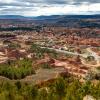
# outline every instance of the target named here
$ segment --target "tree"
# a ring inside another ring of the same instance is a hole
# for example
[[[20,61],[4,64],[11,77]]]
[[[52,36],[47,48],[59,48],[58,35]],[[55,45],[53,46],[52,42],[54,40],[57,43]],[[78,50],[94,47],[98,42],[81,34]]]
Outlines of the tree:
[[[54,85],[55,89],[55,92],[58,96],[58,100],[63,100],[64,96],[65,98],[66,91],[66,87],[64,79],[61,77],[59,78],[58,78]]]

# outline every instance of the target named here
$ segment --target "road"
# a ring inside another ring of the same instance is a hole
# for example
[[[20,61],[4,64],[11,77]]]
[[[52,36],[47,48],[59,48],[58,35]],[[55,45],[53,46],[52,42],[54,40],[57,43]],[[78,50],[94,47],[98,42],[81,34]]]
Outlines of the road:
[[[46,48],[50,50],[53,50],[60,53],[68,54],[78,56],[85,58],[87,58],[89,56],[93,56],[95,59],[97,63],[96,65],[87,64],[81,57],[81,60],[82,64],[89,67],[91,66],[92,67],[99,67],[100,65],[100,57],[99,54],[98,56],[96,52],[95,54],[95,52],[90,49],[92,48],[87,48],[87,51],[91,54],[87,55],[89,54],[80,54],[76,52],[71,52],[63,50],[61,50],[53,48],[41,47],[42,48]]]
[[[60,53],[68,54],[72,55],[79,56],[86,58],[89,56],[85,54],[80,54],[76,52],[71,52],[63,50],[52,48],[44,47],[40,47],[42,48],[46,48],[50,50],[53,50]]]

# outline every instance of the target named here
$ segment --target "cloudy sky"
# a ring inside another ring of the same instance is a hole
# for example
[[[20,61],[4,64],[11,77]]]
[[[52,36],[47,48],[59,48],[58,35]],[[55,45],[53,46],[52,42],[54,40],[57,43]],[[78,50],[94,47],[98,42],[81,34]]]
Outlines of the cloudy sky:
[[[67,14],[65,15],[70,14],[100,14],[100,0],[0,0],[0,15],[17,15],[32,16],[47,15],[55,15],[60,14],[58,15]]]

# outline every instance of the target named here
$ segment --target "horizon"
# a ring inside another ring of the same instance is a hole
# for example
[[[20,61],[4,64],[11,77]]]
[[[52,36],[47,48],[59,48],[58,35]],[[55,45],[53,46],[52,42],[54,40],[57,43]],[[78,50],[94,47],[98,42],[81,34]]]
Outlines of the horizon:
[[[42,16],[59,15],[87,15],[100,14],[100,1],[98,0],[3,0],[5,1],[0,0],[0,15],[14,15],[31,16]]]
[[[53,16],[91,16],[100,15],[100,14],[61,14],[63,15],[58,14],[54,15],[56,14],[51,15],[44,15],[32,16],[28,16],[15,14],[15,15],[14,14],[10,14],[6,15],[7,14],[4,14],[0,15],[1,16],[17,16],[28,17],[41,17],[41,16],[45,17],[46,16],[46,17]]]

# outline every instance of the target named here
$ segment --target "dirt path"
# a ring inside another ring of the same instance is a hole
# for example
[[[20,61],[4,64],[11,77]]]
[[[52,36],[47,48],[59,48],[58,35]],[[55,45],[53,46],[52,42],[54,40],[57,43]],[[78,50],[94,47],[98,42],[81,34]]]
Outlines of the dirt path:
[[[90,67],[96,67],[100,66],[100,57],[99,54],[98,56],[96,52],[95,54],[95,52],[90,49],[92,48],[87,48],[87,50],[90,54],[91,57],[92,55],[95,59],[97,63],[96,65],[88,64],[85,62],[86,61],[81,58],[81,60],[82,64],[88,67],[92,66]],[[50,50],[55,50],[57,52],[62,53],[69,54],[82,57],[85,58],[86,58],[90,55],[86,54],[80,54],[75,52],[71,52],[63,50],[56,49],[52,48],[42,47],[40,48],[46,48]],[[61,64],[64,65],[66,64]]]
[[[95,58],[97,64],[96,65],[88,64],[85,62],[86,61],[81,58],[81,63],[86,66],[91,67],[89,66],[94,67],[99,67],[100,65],[100,57],[99,54],[98,56],[96,52],[95,54],[95,52],[90,49],[92,48],[87,48],[87,50],[90,54],[92,56]]]

